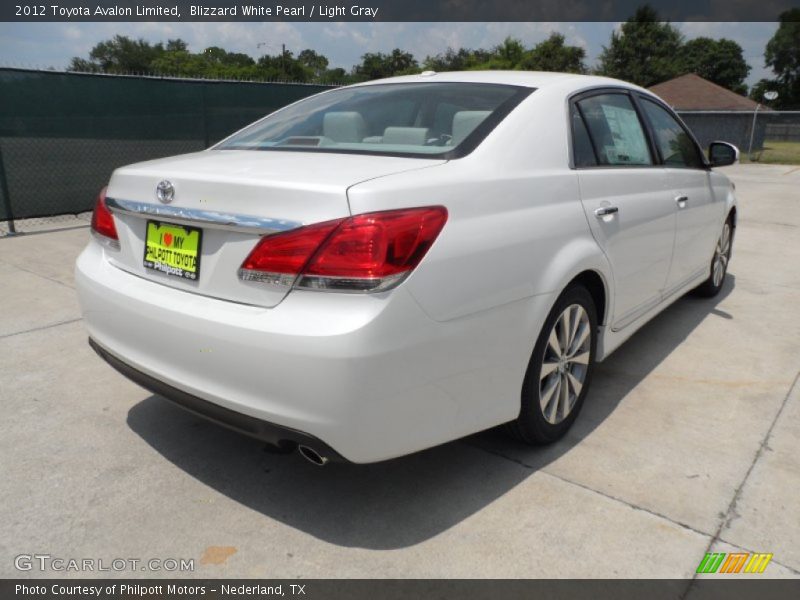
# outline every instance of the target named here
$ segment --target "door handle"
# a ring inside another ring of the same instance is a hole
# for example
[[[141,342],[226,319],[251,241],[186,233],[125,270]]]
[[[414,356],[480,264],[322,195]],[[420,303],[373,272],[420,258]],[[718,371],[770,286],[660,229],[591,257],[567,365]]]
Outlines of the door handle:
[[[615,214],[619,211],[618,207],[614,206],[606,206],[595,209],[594,214],[598,217],[602,217]]]
[[[680,195],[675,197],[676,202],[680,208],[684,208],[688,202],[689,199],[687,195]]]

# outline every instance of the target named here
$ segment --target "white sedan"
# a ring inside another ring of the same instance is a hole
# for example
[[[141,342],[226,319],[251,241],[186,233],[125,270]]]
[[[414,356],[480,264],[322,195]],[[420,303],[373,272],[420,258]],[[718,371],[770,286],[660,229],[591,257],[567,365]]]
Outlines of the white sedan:
[[[652,317],[689,290],[715,295],[723,285],[737,219],[732,183],[712,167],[735,163],[739,152],[728,143],[712,143],[708,160],[688,129],[658,97],[633,85],[607,78],[534,72],[425,73],[331,90],[300,101],[271,114],[205,151],[118,168],[97,200],[92,225],[93,239],[77,261],[76,281],[91,345],[105,360],[137,383],[203,416],[323,465],[331,459],[367,463],[404,455],[501,424],[522,441],[535,444],[554,442],[572,426],[589,392],[593,368]]]

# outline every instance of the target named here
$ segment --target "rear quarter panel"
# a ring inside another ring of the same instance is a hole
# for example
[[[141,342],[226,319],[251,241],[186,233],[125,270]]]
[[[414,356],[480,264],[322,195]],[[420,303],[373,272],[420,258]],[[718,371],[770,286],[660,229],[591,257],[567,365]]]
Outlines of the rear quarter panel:
[[[468,156],[432,168],[375,179],[350,187],[348,197],[352,213],[441,204],[449,210],[448,221],[439,237],[418,268],[404,284],[429,316],[436,321],[452,320],[536,295],[559,293],[575,275],[586,269],[596,270],[605,281],[610,281],[605,258],[591,234],[581,202],[576,172],[570,169],[565,93],[548,88],[535,92],[514,111]]]

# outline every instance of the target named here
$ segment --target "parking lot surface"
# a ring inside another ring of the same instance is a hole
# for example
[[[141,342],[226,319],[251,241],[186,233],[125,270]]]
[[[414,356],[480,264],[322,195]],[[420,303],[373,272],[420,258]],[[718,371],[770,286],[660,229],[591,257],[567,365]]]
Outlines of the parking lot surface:
[[[203,421],[125,380],[90,350],[73,289],[72,266],[90,234],[85,226],[0,238],[0,482],[0,577],[61,576],[65,573],[15,570],[14,556],[39,553],[65,558],[195,559],[195,570],[180,576],[273,578],[384,577],[600,577],[691,578],[706,552],[767,552],[775,555],[762,577],[800,577],[800,273],[800,167],[743,165],[725,169],[738,186],[739,218],[728,282],[715,299],[681,298],[597,368],[590,396],[574,428],[564,440],[547,448],[527,448],[492,430],[401,459],[379,464],[313,466],[296,455],[267,454],[259,443]],[[126,577],[157,577],[176,573],[137,570],[118,573]],[[109,576],[117,573],[87,572],[69,576]]]

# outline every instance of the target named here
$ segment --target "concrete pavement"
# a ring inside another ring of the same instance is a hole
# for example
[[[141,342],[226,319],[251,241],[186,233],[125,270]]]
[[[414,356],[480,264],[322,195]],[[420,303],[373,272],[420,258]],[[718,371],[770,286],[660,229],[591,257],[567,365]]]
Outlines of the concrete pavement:
[[[683,298],[645,327],[597,369],[590,398],[569,437],[550,447],[530,449],[490,431],[395,461],[368,466],[332,465],[320,470],[297,457],[266,454],[259,443],[199,420],[125,380],[90,351],[73,290],[72,263],[89,237],[86,227],[0,239],[0,396],[4,413],[0,426],[0,576],[58,576],[62,573],[17,572],[12,561],[18,554],[39,552],[66,558],[194,558],[196,577],[691,577],[706,551],[774,552],[765,576],[800,577],[800,383],[800,168],[744,164],[727,170],[738,186],[740,215],[729,279],[718,299]],[[169,573],[121,572],[125,576],[157,576]]]

